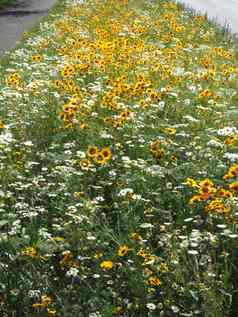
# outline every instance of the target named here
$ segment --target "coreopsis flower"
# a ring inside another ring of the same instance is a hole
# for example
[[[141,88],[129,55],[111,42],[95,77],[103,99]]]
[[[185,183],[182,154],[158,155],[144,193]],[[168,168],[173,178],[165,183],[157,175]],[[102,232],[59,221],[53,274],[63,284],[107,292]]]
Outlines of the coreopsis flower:
[[[209,89],[205,89],[207,90],[203,90],[199,95],[199,97],[202,97],[200,98],[205,97],[210,97],[211,95],[211,93]]]
[[[197,202],[201,202],[203,200],[201,196],[202,195],[195,195],[189,200],[189,204],[193,204]]]
[[[149,286],[157,286],[161,285],[161,281],[158,277],[154,276],[151,276],[151,278],[150,276],[146,282]]]
[[[35,62],[41,62],[43,59],[44,58],[40,55],[32,55],[32,61]]]
[[[124,245],[120,246],[117,252],[117,255],[122,257],[126,255],[128,252],[129,251],[129,247],[127,245]]]

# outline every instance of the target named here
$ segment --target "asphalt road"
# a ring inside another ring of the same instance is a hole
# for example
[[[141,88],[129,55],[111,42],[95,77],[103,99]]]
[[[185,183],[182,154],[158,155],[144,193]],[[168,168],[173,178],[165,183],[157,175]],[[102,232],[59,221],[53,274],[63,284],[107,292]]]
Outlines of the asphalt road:
[[[181,0],[177,2],[179,2],[183,3],[190,7],[199,11],[202,13],[207,13],[209,17],[214,18],[222,25],[229,25],[230,28],[233,33],[238,33],[238,0]]]
[[[55,0],[19,0],[17,5],[0,12],[0,54],[9,49],[14,47],[16,43],[21,37],[22,33],[34,25],[39,17],[47,14],[50,7],[54,4]]]
[[[9,49],[15,46],[16,42],[21,38],[21,34],[35,24],[38,18],[46,14],[49,8],[54,4],[55,0],[19,0],[19,5],[4,12],[0,12],[0,54]],[[238,33],[238,0],[180,0],[180,2],[203,13],[207,12],[209,17],[214,18],[222,25],[229,25],[233,33]]]

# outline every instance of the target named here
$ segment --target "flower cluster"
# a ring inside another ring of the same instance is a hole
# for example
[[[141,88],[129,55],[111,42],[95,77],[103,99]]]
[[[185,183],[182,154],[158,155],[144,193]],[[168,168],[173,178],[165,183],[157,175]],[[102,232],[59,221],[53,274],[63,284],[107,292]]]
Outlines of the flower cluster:
[[[237,43],[216,25],[207,20],[205,16],[192,14],[174,1],[92,0],[61,0],[49,16],[44,18],[33,32],[24,33],[21,45],[0,59],[0,269],[0,316],[27,316],[100,317],[217,316],[228,317],[237,315],[238,211],[238,129],[237,125],[238,77]]]

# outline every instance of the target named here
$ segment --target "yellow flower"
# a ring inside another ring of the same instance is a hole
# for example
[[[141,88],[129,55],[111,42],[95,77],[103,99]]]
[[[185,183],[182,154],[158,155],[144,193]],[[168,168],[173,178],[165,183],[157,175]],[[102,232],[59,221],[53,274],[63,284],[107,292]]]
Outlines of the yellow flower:
[[[35,248],[31,247],[27,247],[26,249],[21,252],[23,256],[24,255],[29,256],[33,258],[37,256],[37,252]]]
[[[165,127],[164,132],[169,135],[173,135],[176,134],[176,128],[166,128]]]
[[[130,111],[128,110],[126,111],[124,111],[120,113],[120,117],[126,119],[127,119],[130,114]]]
[[[104,158],[106,161],[110,159],[111,157],[111,152],[109,147],[105,147],[107,148],[103,148],[100,153]]]
[[[165,262],[161,262],[163,263],[160,263],[159,270],[162,272],[168,272],[169,270],[168,266]]]
[[[47,308],[47,313],[50,315],[55,315],[57,311],[55,309],[51,309]]]
[[[165,152],[165,150],[164,149],[160,149],[155,152],[157,153],[154,153],[154,158],[158,161],[164,156]]]
[[[142,247],[137,253],[138,256],[145,257],[146,255],[145,251]]]
[[[101,262],[100,267],[102,270],[108,270],[112,269],[113,266],[113,262],[109,260]]]
[[[144,108],[146,105],[146,103],[144,99],[141,99],[139,102],[140,107]]]
[[[149,147],[150,147],[150,150],[152,154],[155,154],[159,148],[160,144],[160,142],[161,141],[157,140],[153,142],[152,142]]]
[[[232,135],[232,136],[227,137],[224,142],[225,145],[230,146],[234,145],[237,140],[237,136],[236,135]]]
[[[229,189],[231,190],[238,191],[238,181],[237,181],[235,182],[234,182],[229,185]]]
[[[212,181],[206,178],[206,179],[203,180],[199,182],[199,186],[203,188],[207,187],[208,188],[213,186],[214,185]]]
[[[217,198],[213,200],[206,206],[205,211],[207,212],[221,214],[226,215],[230,212],[230,208],[226,207],[222,200],[218,198]]]
[[[205,89],[207,90],[202,91],[199,95],[200,98],[205,97],[210,97],[211,95],[211,91],[210,93],[209,89]]]
[[[80,167],[84,170],[87,170],[90,166],[90,161],[87,159],[82,159],[81,161],[80,159],[79,165],[80,163]]]
[[[0,120],[0,129],[3,129],[5,126],[2,120]]]
[[[119,314],[120,315],[124,313],[124,310],[122,306],[118,306],[114,308],[113,311],[114,314]]]
[[[230,177],[230,175],[229,174],[225,174],[223,177],[224,180],[228,180]]]
[[[43,308],[44,307],[42,303],[34,303],[36,304],[32,304],[32,307],[36,309]]]
[[[194,204],[194,203],[202,201],[202,197],[199,195],[195,195],[189,200],[189,204]]]
[[[147,284],[151,286],[159,286],[161,283],[161,281],[158,277],[152,276],[148,278],[150,279],[147,280]]]
[[[117,255],[122,256],[126,255],[127,254],[129,250],[128,246],[124,245],[120,246],[117,252]]]
[[[132,233],[131,235],[131,239],[135,241],[141,241],[142,239],[142,238],[139,234],[135,232],[136,233]]]
[[[97,164],[102,165],[106,163],[106,161],[104,157],[100,152],[95,158],[95,160]]]
[[[74,192],[73,194],[74,198],[80,198],[85,196],[85,192]]]
[[[95,255],[94,256],[95,259],[98,259],[102,257],[103,256],[103,252],[97,251]]]
[[[52,237],[51,239],[57,242],[60,242],[65,241],[65,238],[58,236],[54,236],[56,237]]]
[[[66,78],[74,74],[75,70],[73,66],[71,65],[66,65],[62,71],[61,72],[62,76]]]
[[[43,60],[43,57],[40,55],[32,55],[32,61],[35,62],[39,62]]]
[[[41,302],[44,308],[45,307],[46,307],[52,303],[52,301],[51,297],[44,295],[43,297],[42,295]]]
[[[153,264],[155,262],[156,258],[156,256],[148,254],[147,253],[144,257],[144,263],[142,264],[148,265],[149,264]]]
[[[233,197],[233,193],[228,190],[227,190],[223,188],[219,189],[219,193],[218,191],[219,196],[225,198],[229,198]]]
[[[98,148],[99,147],[94,146],[90,146],[89,148],[88,146],[87,152],[88,153],[86,153],[88,157],[95,157],[97,156],[99,151]]]
[[[89,125],[85,123],[81,123],[80,125],[80,129],[85,129],[89,128]]]
[[[226,179],[232,178],[236,176],[238,173],[238,164],[233,164],[235,165],[232,165],[229,169],[227,173],[223,178]]]

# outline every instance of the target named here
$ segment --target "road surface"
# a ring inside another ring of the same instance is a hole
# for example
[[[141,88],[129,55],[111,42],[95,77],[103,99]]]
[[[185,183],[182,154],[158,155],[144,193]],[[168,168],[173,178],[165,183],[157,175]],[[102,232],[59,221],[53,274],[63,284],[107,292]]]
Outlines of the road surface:
[[[22,33],[34,25],[39,17],[47,14],[50,7],[54,4],[55,0],[19,0],[16,6],[0,11],[0,54],[15,46],[17,41],[21,38]]]
[[[188,6],[202,13],[207,13],[210,18],[214,18],[223,26],[228,24],[230,28],[233,33],[238,33],[238,0],[181,0],[177,2],[179,2],[183,3]]]

